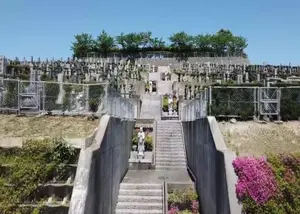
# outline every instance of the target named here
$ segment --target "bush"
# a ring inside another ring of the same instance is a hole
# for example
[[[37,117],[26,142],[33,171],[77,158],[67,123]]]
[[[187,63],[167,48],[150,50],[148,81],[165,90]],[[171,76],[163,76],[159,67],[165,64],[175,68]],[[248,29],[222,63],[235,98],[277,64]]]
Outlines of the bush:
[[[45,82],[45,107],[44,107],[46,111],[51,112],[53,110],[61,108],[56,104],[59,94],[60,90],[59,85],[58,83]]]
[[[177,190],[169,191],[168,196],[168,214],[182,214],[186,213],[197,214],[199,213],[199,207],[198,196],[194,189],[193,188],[190,188],[182,190]]]
[[[169,96],[165,95],[164,94],[163,99],[162,106],[163,104],[162,108],[163,112],[168,112],[168,104],[169,106],[168,101],[168,97]]]
[[[19,213],[31,213],[18,206],[18,205],[28,201],[36,203],[34,196],[39,184],[43,184],[52,179],[55,173],[57,181],[62,175],[55,172],[66,169],[68,163],[72,163],[78,155],[73,147],[69,147],[66,142],[60,139],[45,139],[43,140],[29,140],[24,143],[22,149],[13,152],[0,154],[2,164],[8,163],[12,164],[8,171],[5,175],[1,174],[0,179],[0,213],[10,214]]]
[[[145,151],[152,151],[153,149],[153,147],[152,136],[151,136],[148,134],[146,134],[145,137]],[[138,146],[138,131],[134,130],[133,134],[132,145],[134,145]]]
[[[233,165],[239,178],[236,186],[236,190],[239,201],[243,204],[243,211],[248,214],[254,214],[261,213],[259,214],[276,213],[287,213],[296,214],[300,213],[300,155],[294,155],[290,154],[282,155],[270,155],[267,156],[267,160],[252,158],[239,158],[234,161]]]
[[[102,97],[104,93],[104,86],[102,85],[89,85],[89,107],[92,112],[96,112],[98,111],[98,107],[100,103]]]
[[[4,107],[11,108],[17,108],[18,106],[18,86],[19,82],[16,81],[12,81],[11,83],[9,80],[6,87],[7,91],[4,98]]]

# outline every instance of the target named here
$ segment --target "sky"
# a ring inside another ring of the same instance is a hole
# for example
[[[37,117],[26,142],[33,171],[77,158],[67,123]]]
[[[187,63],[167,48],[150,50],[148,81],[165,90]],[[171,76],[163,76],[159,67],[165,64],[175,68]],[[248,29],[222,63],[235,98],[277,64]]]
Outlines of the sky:
[[[43,59],[62,58],[66,59],[72,55],[70,48],[75,34],[90,33],[96,37],[103,29],[111,35],[116,36],[122,32],[126,33],[133,32],[152,31],[154,36],[167,38],[173,33],[184,31],[189,34],[194,35],[205,33],[214,33],[223,28],[231,30],[233,34],[246,37],[248,41],[247,53],[251,62],[257,64],[263,63],[300,65],[300,0],[250,0],[246,1],[238,0],[186,0],[182,1],[176,0],[154,0],[150,1],[140,0],[114,0],[108,1],[98,0],[26,0],[0,0],[0,54],[10,58],[30,59],[30,56]]]

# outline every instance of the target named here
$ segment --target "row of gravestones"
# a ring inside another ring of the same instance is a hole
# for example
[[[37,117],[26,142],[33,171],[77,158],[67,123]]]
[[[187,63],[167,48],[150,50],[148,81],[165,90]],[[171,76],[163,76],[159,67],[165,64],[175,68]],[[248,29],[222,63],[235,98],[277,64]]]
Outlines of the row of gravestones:
[[[178,69],[174,69],[174,71],[185,73],[196,72],[222,73],[240,72],[241,73],[247,71],[247,72],[266,73],[272,73],[276,75],[278,73],[283,73],[293,75],[300,75],[300,66],[279,66],[265,65],[267,66],[261,65],[236,65],[208,64],[210,63],[204,64],[194,64],[184,63]]]
[[[128,71],[137,71],[141,70],[149,72],[157,72],[157,66],[143,65],[137,63],[137,60],[133,61],[129,60],[120,60],[118,61],[110,59],[103,60],[105,59],[85,59],[62,61],[28,61],[24,60],[21,64],[27,65],[36,69],[40,69],[47,73],[55,72],[59,73],[64,72],[68,76],[76,74],[84,73],[103,74],[112,73],[110,74],[123,73],[128,73]],[[178,71],[184,73],[197,72],[220,73],[242,72],[249,71],[247,72],[267,73],[272,73],[276,75],[276,73],[283,73],[291,75],[300,75],[300,67],[283,66],[261,65],[233,65],[217,64],[209,63],[201,64],[181,63],[179,68],[173,70]]]

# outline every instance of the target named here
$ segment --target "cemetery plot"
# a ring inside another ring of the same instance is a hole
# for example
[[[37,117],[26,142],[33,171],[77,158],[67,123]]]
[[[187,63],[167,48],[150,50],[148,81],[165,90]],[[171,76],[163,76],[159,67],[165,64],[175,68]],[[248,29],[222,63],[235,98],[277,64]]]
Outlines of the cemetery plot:
[[[82,117],[56,117],[52,116],[38,117],[18,117],[15,115],[0,115],[0,138],[15,137],[27,137],[31,138],[36,137],[52,137],[77,138],[86,137],[93,132],[98,125],[100,120],[88,120]]]
[[[281,124],[270,123],[262,124],[250,121],[246,122],[237,122],[236,124],[230,123],[219,123],[220,128],[223,134],[225,142],[228,148],[236,152],[240,156],[245,156],[250,155],[259,156],[264,155],[267,153],[273,153],[277,154],[284,153],[295,153],[300,152],[300,122],[296,121],[292,122],[285,122]]]

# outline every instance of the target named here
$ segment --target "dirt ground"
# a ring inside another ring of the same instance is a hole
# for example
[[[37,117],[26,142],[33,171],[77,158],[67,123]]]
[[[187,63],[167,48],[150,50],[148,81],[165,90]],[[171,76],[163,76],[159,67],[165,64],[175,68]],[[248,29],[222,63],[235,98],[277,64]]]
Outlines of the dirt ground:
[[[273,153],[300,152],[300,122],[296,121],[292,122],[286,122],[282,124],[277,124],[273,123],[261,124],[257,123],[250,121],[252,122],[238,122],[234,124],[226,122],[227,123],[219,123],[219,126],[223,134],[227,147],[236,152],[239,156],[251,155],[258,156],[263,155],[267,153]]]
[[[90,121],[86,119],[88,118],[74,117],[18,117],[15,115],[0,115],[0,138],[13,137],[57,137],[74,138],[78,138],[85,137],[92,133],[99,123],[99,120]]]

